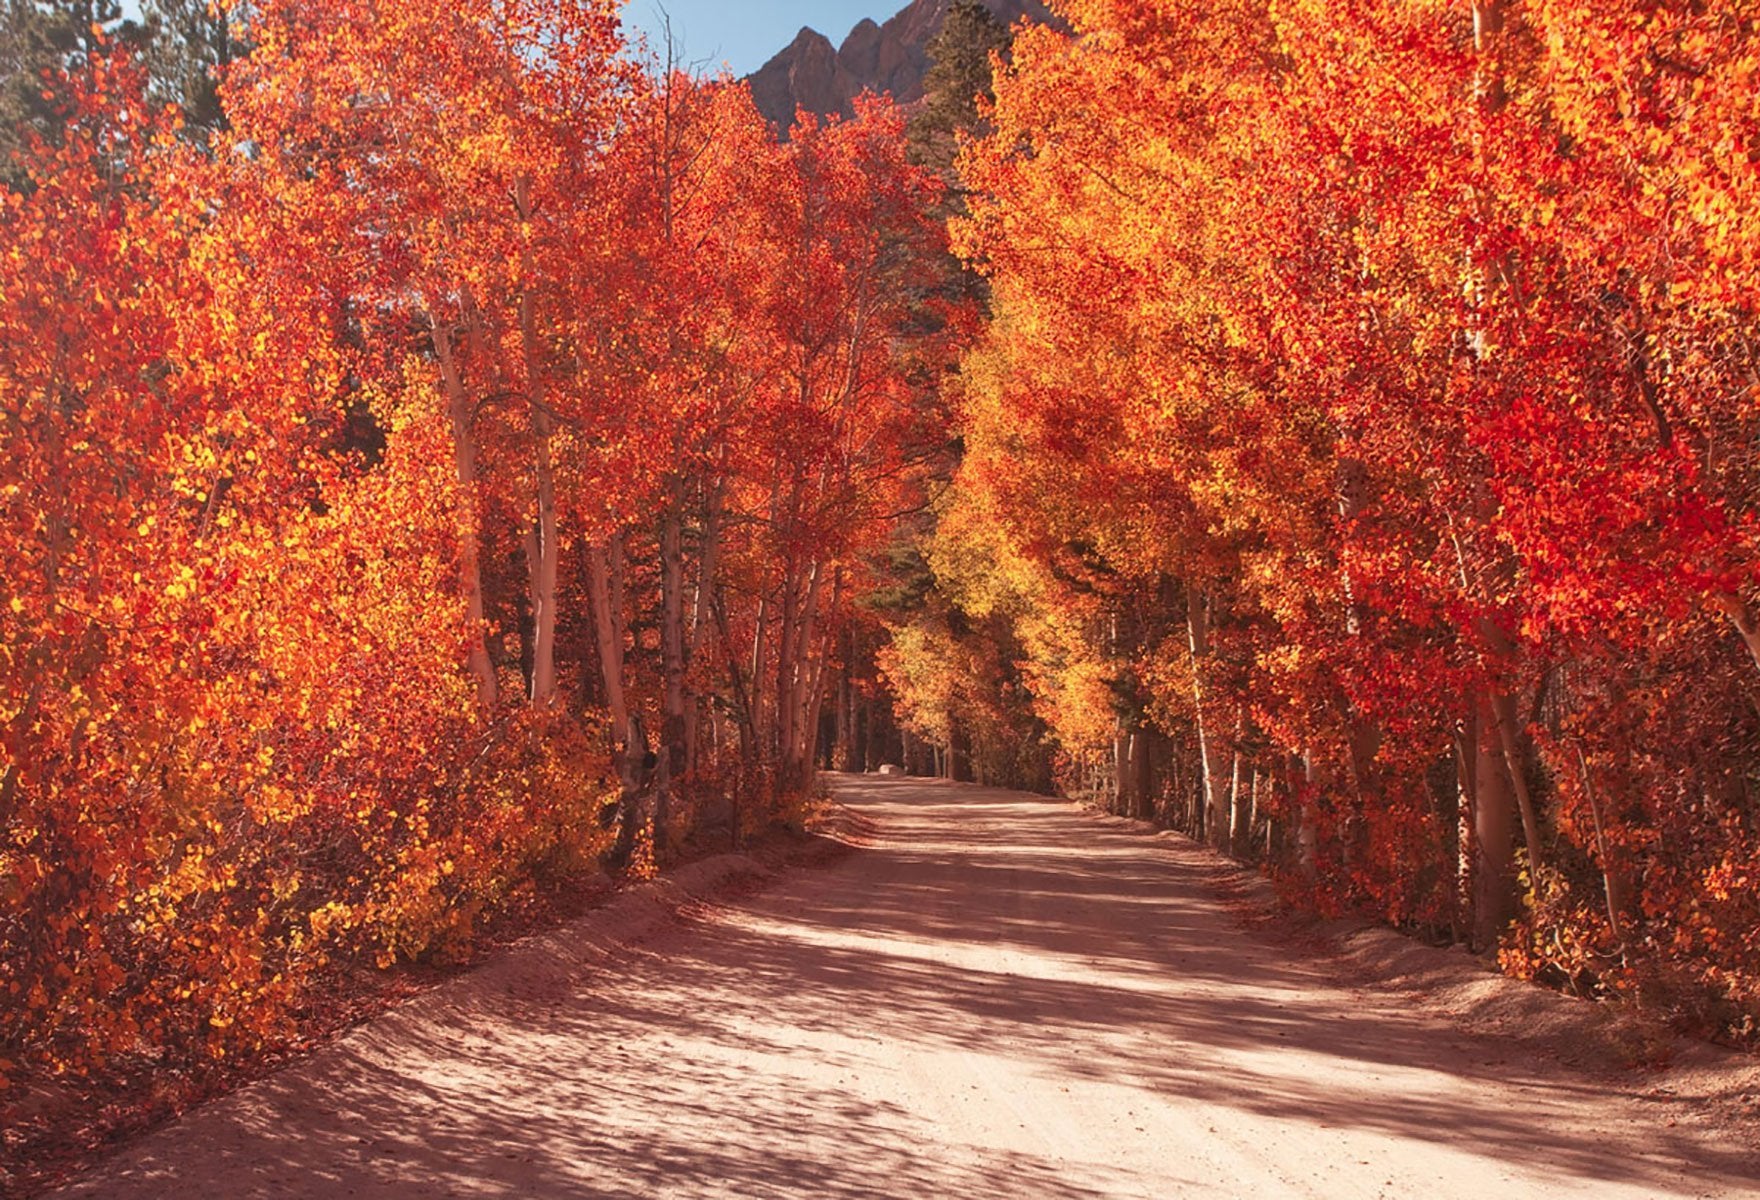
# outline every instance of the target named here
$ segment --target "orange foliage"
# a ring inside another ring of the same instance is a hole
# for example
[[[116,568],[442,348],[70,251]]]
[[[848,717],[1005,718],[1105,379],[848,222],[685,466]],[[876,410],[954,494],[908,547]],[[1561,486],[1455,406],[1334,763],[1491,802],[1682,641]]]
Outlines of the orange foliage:
[[[1270,860],[1293,892],[1489,945],[1505,937],[1512,966],[1589,986],[1646,991],[1663,977],[1706,1027],[1753,1031],[1760,1016],[1760,916],[1751,898],[1760,809],[1752,781],[1755,549],[1751,323],[1754,305],[1753,170],[1755,33],[1731,6],[1590,5],[1513,0],[1371,4],[1066,0],[1070,30],[1023,30],[997,83],[992,134],[965,149],[960,170],[976,197],[954,240],[992,280],[997,313],[964,372],[965,457],[934,556],[944,586],[1011,611],[1040,708],[1071,760],[1112,759],[1116,803]],[[1110,722],[1067,699],[1084,678],[1110,682]]]
[[[0,197],[0,1081],[247,1056],[280,1039],[340,965],[467,955],[480,928],[527,892],[594,872],[622,826],[642,834],[630,869],[647,875],[677,844],[741,838],[798,815],[848,572],[916,486],[908,456],[945,331],[909,299],[909,279],[937,244],[931,178],[904,163],[901,119],[886,102],[866,102],[856,119],[777,137],[736,84],[648,76],[624,57],[613,4],[475,0],[366,9],[335,3],[251,5],[253,55],[233,65],[222,89],[232,132],[196,149],[143,100],[139,73],[118,50],[70,81],[66,136],[31,153],[29,187]],[[681,770],[656,778],[611,719],[600,637],[617,639],[628,709],[690,732]],[[584,551],[618,545],[616,612],[594,612]],[[675,664],[652,632],[667,612],[690,624]],[[664,788],[673,808],[637,810]]]

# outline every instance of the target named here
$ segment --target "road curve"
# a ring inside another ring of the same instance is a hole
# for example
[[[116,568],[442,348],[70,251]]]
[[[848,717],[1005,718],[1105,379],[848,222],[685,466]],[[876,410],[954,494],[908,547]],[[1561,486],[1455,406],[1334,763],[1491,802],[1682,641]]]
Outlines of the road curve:
[[[1182,1197],[1594,1197],[1598,1200],[1760,1196],[1749,1150],[1668,1124],[1656,1110],[1374,992],[1340,986],[1321,964],[1241,928],[1210,892],[1205,852],[1018,793],[899,778],[841,777],[835,789],[878,830],[871,847],[671,929],[585,978],[473,994],[469,981],[447,991],[450,1014],[423,1025],[368,1026],[308,1062],[205,1108],[137,1143],[59,1195],[71,1197],[815,1197],[1003,1198]]]

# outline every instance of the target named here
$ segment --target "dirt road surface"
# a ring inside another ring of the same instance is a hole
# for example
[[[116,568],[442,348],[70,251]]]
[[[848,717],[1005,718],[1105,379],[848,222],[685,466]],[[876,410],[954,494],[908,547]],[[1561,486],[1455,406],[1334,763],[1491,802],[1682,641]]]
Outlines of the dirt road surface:
[[[1206,882],[1214,867],[1205,852],[1021,794],[902,778],[843,778],[838,796],[871,823],[873,844],[828,868],[798,871],[754,897],[710,906],[581,972],[547,970],[538,944],[361,1029],[306,1062],[162,1128],[59,1195],[70,1197],[872,1197],[947,1198],[1538,1197],[1760,1197],[1751,1146],[1635,1097],[1643,1081],[1594,1080],[1458,1027],[1396,995],[1339,983],[1336,967],[1241,927]]]

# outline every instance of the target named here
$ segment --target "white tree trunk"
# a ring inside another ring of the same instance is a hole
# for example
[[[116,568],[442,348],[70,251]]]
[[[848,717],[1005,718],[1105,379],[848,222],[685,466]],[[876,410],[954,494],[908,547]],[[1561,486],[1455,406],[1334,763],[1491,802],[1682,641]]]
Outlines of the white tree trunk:
[[[535,499],[534,549],[536,554],[529,573],[529,602],[534,627],[533,652],[529,700],[534,707],[547,707],[556,695],[555,650],[559,556],[556,498],[551,445],[553,425],[544,390],[543,357],[539,347],[532,289],[537,276],[529,233],[521,247],[522,286],[518,300],[523,362],[533,448]],[[516,180],[514,201],[524,223],[531,219],[530,179],[523,174]]]
[[[1206,712],[1206,690],[1203,683],[1205,663],[1210,653],[1208,604],[1200,591],[1188,587],[1187,595],[1189,644],[1192,658],[1194,706],[1205,802],[1204,822],[1206,835],[1211,844],[1222,848],[1228,830],[1227,785],[1219,769],[1220,750],[1215,744],[1214,730]]]
[[[601,680],[616,746],[614,757],[626,799],[634,794],[638,785],[638,764],[646,746],[636,746],[637,737],[628,704],[624,680],[624,631],[622,569],[624,535],[618,534],[605,544],[593,546],[587,550],[588,586],[597,646]]]
[[[431,340],[440,366],[447,401],[459,495],[456,506],[460,588],[467,607],[467,665],[477,682],[479,704],[487,711],[496,705],[497,689],[495,674],[484,637],[485,618],[479,559],[480,530],[476,496],[478,472],[473,423],[473,405],[452,352],[450,333],[433,316]]]

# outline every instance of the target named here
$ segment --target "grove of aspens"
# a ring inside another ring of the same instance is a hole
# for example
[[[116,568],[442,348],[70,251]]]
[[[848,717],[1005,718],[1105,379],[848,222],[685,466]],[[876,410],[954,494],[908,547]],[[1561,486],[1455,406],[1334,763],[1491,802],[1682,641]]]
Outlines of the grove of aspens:
[[[1684,1032],[1753,1048],[1760,1022],[1760,12],[1736,0],[1061,0],[1052,22],[1001,28],[973,4],[954,4],[922,103],[865,97],[850,116],[773,127],[732,75],[691,72],[629,42],[615,0],[261,0],[148,6],[200,28],[183,61],[125,35],[105,4],[6,91],[11,160],[0,166],[0,1104],[39,1081],[201,1073],[295,1044],[328,990],[357,973],[470,960],[484,932],[606,872],[629,879],[808,820],[823,771],[905,771],[1066,796],[1182,832],[1267,873],[1287,905],[1379,920],[1559,990],[1658,1012]]]

